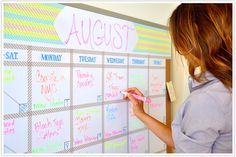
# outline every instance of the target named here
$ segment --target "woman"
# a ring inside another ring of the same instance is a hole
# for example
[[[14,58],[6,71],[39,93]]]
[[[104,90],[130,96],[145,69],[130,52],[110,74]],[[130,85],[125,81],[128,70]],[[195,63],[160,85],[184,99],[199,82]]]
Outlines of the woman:
[[[181,107],[172,123],[171,128],[160,122],[144,112],[142,101],[137,100],[129,94],[124,98],[130,100],[133,105],[134,114],[157,136],[168,145],[176,149],[176,152],[197,153],[232,153],[232,65],[232,4],[182,4],[175,9],[170,18],[169,28],[176,51],[180,54],[184,56],[188,63],[189,72],[191,77],[189,84],[190,94]],[[143,94],[136,88],[128,88],[127,92],[143,96]],[[196,68],[200,69],[200,74],[196,75],[195,70]]]

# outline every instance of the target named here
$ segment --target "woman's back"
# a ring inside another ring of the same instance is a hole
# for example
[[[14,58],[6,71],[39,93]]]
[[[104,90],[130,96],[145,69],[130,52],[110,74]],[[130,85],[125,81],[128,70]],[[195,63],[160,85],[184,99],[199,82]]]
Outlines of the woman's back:
[[[173,136],[175,143],[175,147],[177,152],[190,152],[195,153],[199,152],[206,153],[232,153],[232,95],[230,91],[216,78],[211,74],[207,72],[206,77],[209,81],[206,83],[198,83],[191,80],[189,84],[191,93],[184,103],[172,124],[172,128]]]

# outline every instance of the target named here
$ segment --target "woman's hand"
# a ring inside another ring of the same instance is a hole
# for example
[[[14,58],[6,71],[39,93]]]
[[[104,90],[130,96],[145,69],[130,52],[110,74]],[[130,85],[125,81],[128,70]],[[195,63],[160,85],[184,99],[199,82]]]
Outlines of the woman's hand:
[[[143,108],[143,102],[134,98],[131,94],[128,94],[128,95],[124,97],[124,99],[128,99],[130,100],[132,104],[132,108],[134,113],[147,127],[149,129],[157,136],[168,145],[172,147],[174,147],[174,143],[173,141],[171,128],[154,118],[146,113],[145,112]],[[141,96],[143,96],[143,95],[137,88],[133,87],[127,89],[126,92],[134,94]]]
[[[131,101],[132,105],[133,112],[135,115],[136,116],[139,118],[141,115],[146,114],[143,108],[143,102],[134,98],[131,94],[129,94],[130,93],[135,94],[141,96],[145,96],[135,87],[130,87],[132,88],[129,88],[125,91],[129,93],[128,94],[128,95],[125,96],[124,99],[129,99]]]

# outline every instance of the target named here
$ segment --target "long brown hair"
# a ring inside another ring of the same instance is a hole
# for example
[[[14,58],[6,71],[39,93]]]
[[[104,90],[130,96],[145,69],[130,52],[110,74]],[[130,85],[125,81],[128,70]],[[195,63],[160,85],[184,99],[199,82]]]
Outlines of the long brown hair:
[[[208,71],[221,81],[227,88],[232,89],[232,4],[229,3],[225,4],[205,4],[207,3],[199,4],[182,4],[177,7],[172,14],[169,20],[169,27],[171,36],[175,47],[177,52],[185,57],[188,63],[189,72],[193,79],[199,82],[201,82],[202,77],[205,72]],[[200,67],[201,70],[200,75],[194,75],[195,67]]]

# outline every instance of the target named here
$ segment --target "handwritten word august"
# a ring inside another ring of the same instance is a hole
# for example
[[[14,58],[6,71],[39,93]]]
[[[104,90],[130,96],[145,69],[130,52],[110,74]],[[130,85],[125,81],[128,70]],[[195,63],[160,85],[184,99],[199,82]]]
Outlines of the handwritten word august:
[[[73,14],[70,30],[65,41],[66,44],[68,44],[72,38],[75,39],[78,46],[84,45],[86,46],[90,46],[91,49],[94,49],[95,45],[97,47],[109,47],[113,50],[127,50],[128,47],[129,35],[135,29],[125,24],[115,23],[110,23],[106,22],[101,19],[99,19],[93,20],[95,19],[90,17],[87,19],[80,19],[79,15],[75,14]]]

